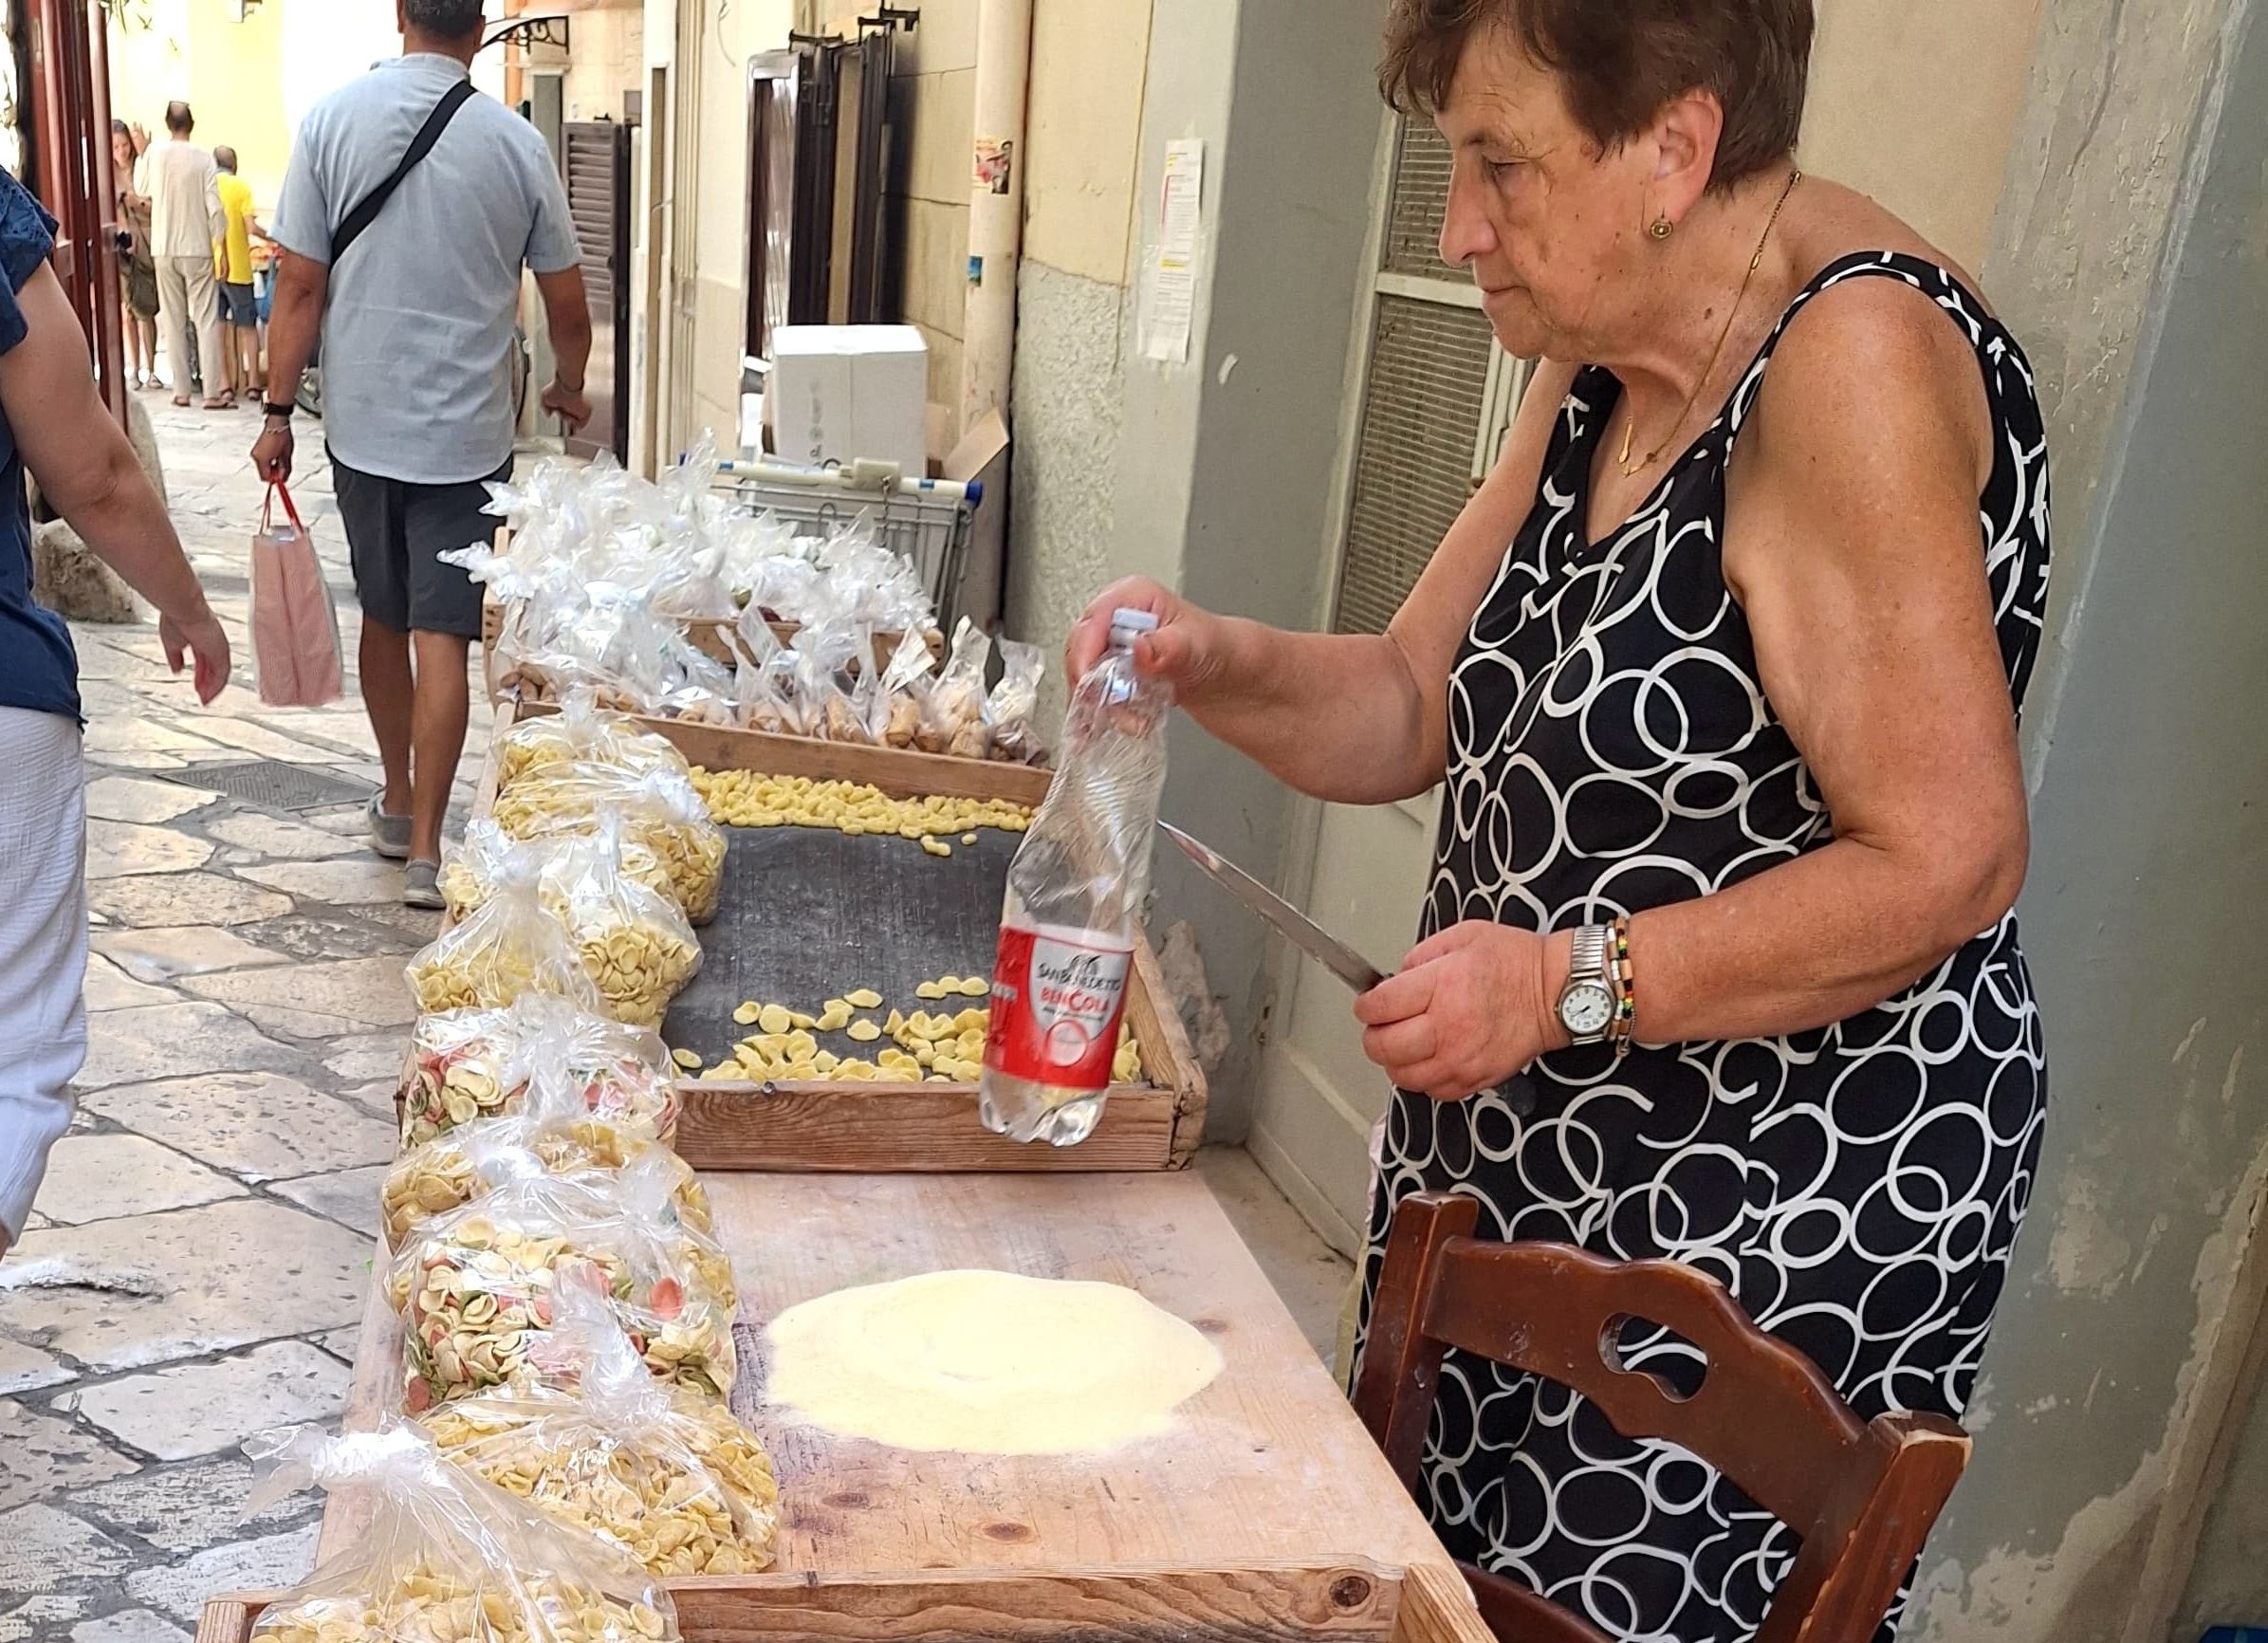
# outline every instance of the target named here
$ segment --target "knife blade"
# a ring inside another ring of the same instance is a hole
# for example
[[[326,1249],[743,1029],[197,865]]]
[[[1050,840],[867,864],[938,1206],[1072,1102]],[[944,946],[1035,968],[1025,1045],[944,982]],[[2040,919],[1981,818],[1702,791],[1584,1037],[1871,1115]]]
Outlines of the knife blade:
[[[1202,872],[1360,995],[1386,981],[1387,976],[1352,949],[1252,876],[1183,830],[1161,820],[1157,825]],[[1518,1073],[1496,1087],[1513,1112],[1522,1118],[1532,1117],[1538,1107],[1538,1096],[1529,1078]]]
[[[1256,878],[1181,829],[1162,821],[1158,826],[1201,871],[1359,994],[1380,986],[1387,976],[1363,957]]]

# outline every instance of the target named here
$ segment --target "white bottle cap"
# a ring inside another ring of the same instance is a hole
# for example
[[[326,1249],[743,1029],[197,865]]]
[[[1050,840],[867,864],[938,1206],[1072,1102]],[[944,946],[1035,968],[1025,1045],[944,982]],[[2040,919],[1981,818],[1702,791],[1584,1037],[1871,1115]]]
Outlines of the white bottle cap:
[[[1113,613],[1113,632],[1123,632],[1136,636],[1147,634],[1155,631],[1159,624],[1157,617],[1152,612],[1128,607],[1118,607]]]

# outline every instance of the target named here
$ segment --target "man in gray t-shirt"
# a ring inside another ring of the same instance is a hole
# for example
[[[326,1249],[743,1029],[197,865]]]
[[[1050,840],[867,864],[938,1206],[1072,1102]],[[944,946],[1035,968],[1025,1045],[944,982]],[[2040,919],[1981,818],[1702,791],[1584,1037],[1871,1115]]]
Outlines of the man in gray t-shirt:
[[[316,104],[300,127],[272,229],[280,258],[270,321],[270,397],[252,460],[264,477],[288,478],[293,455],[292,407],[320,330],[326,442],[362,611],[360,680],[386,774],[369,807],[374,849],[407,862],[404,901],[434,908],[442,828],[469,718],[468,651],[480,630],[480,590],[436,555],[491,536],[485,482],[509,477],[515,429],[509,369],[524,267],[536,275],[559,371],[542,401],[573,431],[591,415],[581,386],[592,336],[577,237],[554,158],[535,128],[489,98],[472,96],[333,268],[333,238],[351,212],[394,173],[438,102],[467,79],[482,36],[481,0],[398,0],[405,53]]]

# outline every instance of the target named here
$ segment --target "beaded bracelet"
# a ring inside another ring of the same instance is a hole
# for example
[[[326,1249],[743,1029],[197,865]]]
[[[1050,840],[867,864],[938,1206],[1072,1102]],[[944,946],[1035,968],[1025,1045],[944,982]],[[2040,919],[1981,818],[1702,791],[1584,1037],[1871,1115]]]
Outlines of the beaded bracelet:
[[[1621,914],[1613,921],[1611,971],[1615,982],[1617,1007],[1609,1030],[1617,1060],[1627,1055],[1632,1047],[1634,1025],[1635,1000],[1633,969],[1630,957],[1630,918]]]

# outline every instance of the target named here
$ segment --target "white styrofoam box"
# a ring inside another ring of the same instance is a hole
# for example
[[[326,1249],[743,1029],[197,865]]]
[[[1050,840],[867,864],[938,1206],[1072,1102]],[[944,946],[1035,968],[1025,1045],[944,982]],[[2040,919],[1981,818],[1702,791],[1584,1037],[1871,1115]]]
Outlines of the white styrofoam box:
[[[773,333],[772,371],[766,390],[776,454],[798,463],[850,462],[864,458],[899,464],[909,477],[926,473],[927,348],[919,330],[910,325],[780,326]]]

